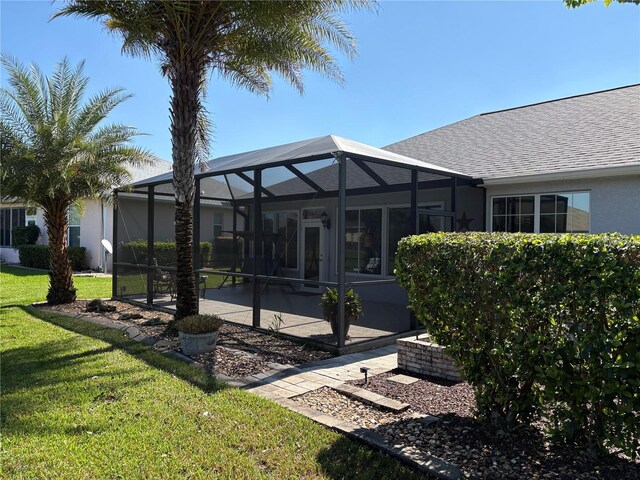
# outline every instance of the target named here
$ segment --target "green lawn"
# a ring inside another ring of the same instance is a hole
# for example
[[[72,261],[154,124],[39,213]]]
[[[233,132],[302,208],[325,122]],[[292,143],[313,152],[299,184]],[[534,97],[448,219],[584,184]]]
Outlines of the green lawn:
[[[420,478],[395,461],[320,426],[271,402],[239,390],[223,388],[200,371],[127,339],[122,333],[60,316],[48,314],[22,305],[43,299],[46,292],[47,275],[3,267],[0,276],[0,333],[3,442],[0,463],[4,478],[67,478],[72,479],[117,478],[219,478],[238,479],[269,478],[372,478]],[[80,298],[109,296],[109,279],[78,278],[76,282]]]
[[[48,288],[49,277],[47,272],[38,271],[3,265],[0,265],[0,305],[22,305],[45,300]],[[78,291],[78,298],[104,298],[111,297],[111,277],[80,277],[74,276],[74,283]]]

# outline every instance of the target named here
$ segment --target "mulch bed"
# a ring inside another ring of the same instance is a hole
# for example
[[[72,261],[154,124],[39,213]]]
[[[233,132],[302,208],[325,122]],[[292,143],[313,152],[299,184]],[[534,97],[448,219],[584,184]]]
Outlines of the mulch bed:
[[[552,479],[559,480],[588,479],[635,480],[640,478],[640,463],[627,460],[614,455],[596,459],[570,448],[551,446],[537,427],[524,427],[512,433],[496,431],[473,418],[474,395],[473,390],[468,384],[450,382],[422,376],[414,376],[420,380],[407,386],[386,380],[389,376],[405,372],[395,371],[370,377],[367,385],[361,380],[347,382],[357,386],[411,405],[409,410],[397,414],[384,411],[326,388],[320,389],[294,398],[294,400],[321,412],[346,420],[380,434],[394,444],[414,446],[426,453],[454,464],[461,468],[466,478],[479,479]],[[426,425],[411,418],[411,414],[417,412],[441,417],[441,421]]]
[[[424,376],[410,375],[410,376],[421,379],[412,384],[405,385],[386,380],[389,377],[403,372],[397,370],[370,377],[366,386],[363,380],[350,381],[346,383],[354,385],[410,405],[414,411],[436,416],[440,416],[448,413],[455,414],[461,417],[472,417],[475,398],[473,389],[469,384],[462,382],[458,383]]]
[[[218,345],[215,352],[198,355],[193,359],[210,371],[234,378],[239,378],[268,371],[273,367],[268,364],[300,365],[332,357],[331,353],[312,349],[311,347],[284,339],[275,334],[266,334],[247,327],[225,323],[220,330]],[[178,337],[165,334],[166,324],[173,318],[171,314],[141,307],[124,302],[107,300],[104,304],[117,307],[115,312],[89,313],[85,311],[88,301],[80,300],[70,304],[40,307],[51,311],[75,315],[100,316],[113,322],[128,326],[134,326],[140,330],[142,334],[156,339],[155,347],[161,350],[180,350]],[[143,318],[120,319],[124,315],[140,314]]]

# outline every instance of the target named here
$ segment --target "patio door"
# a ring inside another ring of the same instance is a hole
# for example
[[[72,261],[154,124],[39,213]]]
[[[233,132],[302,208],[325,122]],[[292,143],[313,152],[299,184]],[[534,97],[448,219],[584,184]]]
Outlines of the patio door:
[[[323,225],[319,222],[304,222],[302,225],[302,270],[303,280],[324,281],[323,257],[324,247]],[[311,292],[320,292],[323,287],[310,283],[303,283],[300,290]]]

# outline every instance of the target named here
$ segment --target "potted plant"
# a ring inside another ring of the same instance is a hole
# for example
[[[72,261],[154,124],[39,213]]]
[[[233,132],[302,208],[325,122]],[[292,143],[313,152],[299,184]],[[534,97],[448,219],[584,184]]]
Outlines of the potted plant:
[[[338,294],[337,289],[329,289],[321,296],[321,305],[323,312],[324,319],[330,323],[334,336],[338,337]],[[349,289],[345,294],[345,333],[345,338],[348,338],[348,333],[351,323],[363,315],[363,310],[362,303],[359,295],[352,290],[354,289]]]
[[[224,322],[221,318],[215,315],[193,315],[176,320],[173,328],[178,331],[182,351],[186,355],[193,356],[202,353],[209,352],[214,350],[218,339],[219,330]]]

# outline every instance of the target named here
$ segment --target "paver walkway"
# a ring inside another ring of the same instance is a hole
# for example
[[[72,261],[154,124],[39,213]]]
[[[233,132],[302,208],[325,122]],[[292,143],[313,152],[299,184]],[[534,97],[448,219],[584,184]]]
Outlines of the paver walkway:
[[[370,369],[367,375],[375,375],[395,369],[397,365],[397,350],[395,345],[388,346],[363,352],[345,355],[304,365],[300,367],[291,367],[272,374],[266,373],[254,375],[248,378],[256,380],[245,387],[245,389],[270,399],[288,398],[306,393],[325,386],[334,387],[350,380],[363,379],[365,375],[359,371],[362,366]]]

